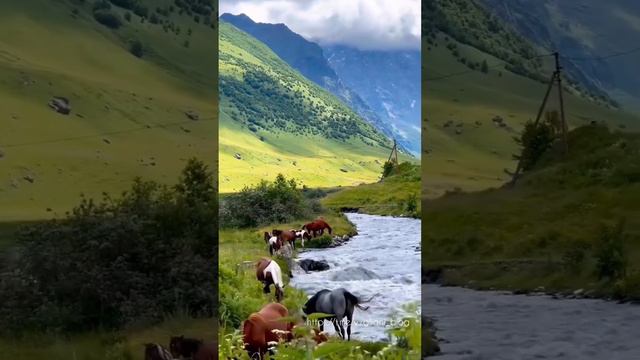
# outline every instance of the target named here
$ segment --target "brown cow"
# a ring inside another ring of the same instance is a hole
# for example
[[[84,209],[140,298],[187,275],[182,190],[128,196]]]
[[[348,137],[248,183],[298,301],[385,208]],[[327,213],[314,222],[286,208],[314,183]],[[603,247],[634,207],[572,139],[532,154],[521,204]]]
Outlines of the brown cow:
[[[321,219],[318,219],[306,224],[301,228],[304,230],[308,231],[313,237],[317,236],[318,231],[319,235],[323,235],[324,231],[324,229],[327,229],[329,234],[333,233],[332,232],[332,228],[331,228],[328,223]]]
[[[283,287],[284,289],[284,284],[280,267],[276,261],[266,258],[261,258],[256,265],[256,276],[258,281],[262,282],[264,286],[263,291],[265,294],[270,293],[270,285],[274,284],[276,296],[276,300],[279,302],[283,300],[284,294]]]
[[[253,360],[257,354],[259,359],[264,359],[264,356],[272,345],[281,341],[290,341],[292,337],[291,331],[294,325],[293,322],[284,321],[279,319],[289,316],[287,308],[278,303],[271,303],[264,306],[259,312],[251,314],[243,324],[243,338],[245,349]]]

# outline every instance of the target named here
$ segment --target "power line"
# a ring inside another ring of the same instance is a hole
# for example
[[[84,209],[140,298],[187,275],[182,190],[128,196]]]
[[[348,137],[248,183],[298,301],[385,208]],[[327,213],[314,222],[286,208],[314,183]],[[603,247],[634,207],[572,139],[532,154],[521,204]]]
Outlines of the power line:
[[[573,60],[580,61],[599,60],[603,60],[629,55],[638,52],[640,52],[640,47],[636,47],[628,50],[612,53],[608,55],[602,56],[579,57],[572,57],[562,56],[563,59]]]
[[[1,148],[12,148],[28,146],[48,144],[64,142],[104,136],[111,135],[116,135],[130,133],[145,130],[175,126],[195,122],[192,120],[188,120],[180,122],[168,123],[153,125],[146,125],[141,127],[124,130],[105,132],[96,134],[92,134],[70,137],[46,140],[29,142],[10,144],[4,145],[0,145]],[[201,120],[211,120],[215,118],[213,117],[207,118]]]
[[[468,74],[477,72],[479,70],[470,69],[468,70],[462,71],[448,74],[436,77],[428,78],[424,81],[437,81],[451,78],[461,76]],[[500,62],[487,67],[488,69],[492,69],[500,67],[510,63],[505,60],[501,60]],[[551,56],[553,56],[553,52],[548,54],[542,54],[538,55],[525,59],[525,61],[533,60],[533,59]]]

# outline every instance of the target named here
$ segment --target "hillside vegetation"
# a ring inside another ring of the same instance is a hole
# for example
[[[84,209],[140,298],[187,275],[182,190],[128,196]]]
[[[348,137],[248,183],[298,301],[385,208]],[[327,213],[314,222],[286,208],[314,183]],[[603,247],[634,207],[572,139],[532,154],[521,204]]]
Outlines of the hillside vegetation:
[[[423,255],[423,269],[445,269],[441,282],[485,288],[491,287],[530,291],[542,287],[547,291],[571,291],[581,289],[593,296],[611,296],[621,299],[640,299],[640,269],[637,265],[640,258],[640,138],[638,134],[614,132],[601,125],[587,125],[575,129],[569,133],[569,154],[565,158],[552,148],[548,150],[532,169],[525,173],[515,186],[472,193],[453,193],[438,199],[425,201],[423,208],[425,228],[430,230],[423,234],[423,247],[430,250]]]
[[[77,202],[81,193],[97,197],[103,192],[117,193],[127,188],[135,175],[171,184],[188,158],[195,156],[214,165],[212,151],[217,143],[216,106],[216,30],[211,20],[216,11],[212,1],[129,1],[33,0],[29,1],[4,1],[0,3],[0,186],[0,221],[30,220],[61,216]],[[67,98],[71,107],[69,115],[56,112],[47,105],[54,96]],[[185,115],[191,110],[200,118],[196,122]]]
[[[201,162],[191,159],[181,175],[179,183],[170,187],[151,181],[136,180],[129,191],[117,197],[106,196],[102,199],[83,199],[66,217],[28,226],[21,230],[10,250],[0,254],[0,351],[19,359],[66,359],[76,356],[88,359],[143,359],[143,342],[167,344],[170,336],[188,333],[198,338],[213,340],[217,269],[210,265],[217,263],[217,252],[214,248],[218,210],[212,172]]]
[[[344,187],[330,192],[320,201],[323,205],[331,209],[351,211],[356,210],[363,213],[390,216],[406,216],[419,218],[421,214],[420,192],[421,188],[421,171],[419,166],[411,163],[405,162],[390,170],[388,174],[378,182],[369,184],[363,184],[352,187]]]
[[[220,150],[220,187],[222,192],[238,191],[244,186],[279,173],[294,177],[308,186],[349,185],[375,180],[375,172],[381,165],[380,160],[386,157],[390,148],[389,140],[332,95],[302,76],[274,54],[267,46],[222,20],[220,26]]]
[[[491,17],[471,0],[439,0],[431,3],[436,10],[424,12],[427,36],[423,40],[424,71],[423,76],[423,147],[423,169],[425,176],[423,196],[434,198],[454,189],[479,190],[500,185],[507,180],[504,169],[514,170],[516,165],[512,157],[518,150],[513,139],[523,128],[526,121],[535,117],[547,87],[529,72],[538,71],[545,79],[551,76],[548,64],[536,60],[526,61],[528,54],[536,50],[523,39]],[[640,121],[637,116],[615,109],[580,92],[572,85],[565,93],[565,111],[570,128],[594,122],[605,122],[612,128],[635,130],[640,129]],[[467,7],[475,16],[472,22],[465,13],[456,14],[452,9]],[[555,89],[547,110],[559,109]]]

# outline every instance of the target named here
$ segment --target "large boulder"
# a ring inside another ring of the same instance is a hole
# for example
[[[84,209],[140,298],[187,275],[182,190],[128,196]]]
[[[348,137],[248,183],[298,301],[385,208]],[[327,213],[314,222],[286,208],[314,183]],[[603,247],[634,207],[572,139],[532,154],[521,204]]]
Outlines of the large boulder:
[[[380,279],[381,277],[374,272],[363,267],[357,266],[353,267],[349,267],[339,272],[334,273],[331,277],[331,281],[342,281],[365,280]]]
[[[58,96],[54,96],[49,102],[48,105],[50,108],[59,113],[64,115],[68,115],[71,111],[70,101],[67,98]]]
[[[330,267],[328,263],[324,260],[318,261],[310,259],[303,259],[298,262],[299,266],[304,270],[308,272],[311,271],[324,271],[329,269]]]

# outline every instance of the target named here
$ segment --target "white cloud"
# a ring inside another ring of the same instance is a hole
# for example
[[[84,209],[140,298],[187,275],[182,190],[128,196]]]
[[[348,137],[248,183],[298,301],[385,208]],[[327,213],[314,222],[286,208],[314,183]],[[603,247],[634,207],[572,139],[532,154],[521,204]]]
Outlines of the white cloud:
[[[271,0],[220,0],[220,13],[245,14],[257,22],[272,23],[285,23],[289,28],[310,40],[318,42],[324,45],[337,44],[349,45],[365,50],[406,49],[419,49],[420,45],[421,23],[420,0]]]

